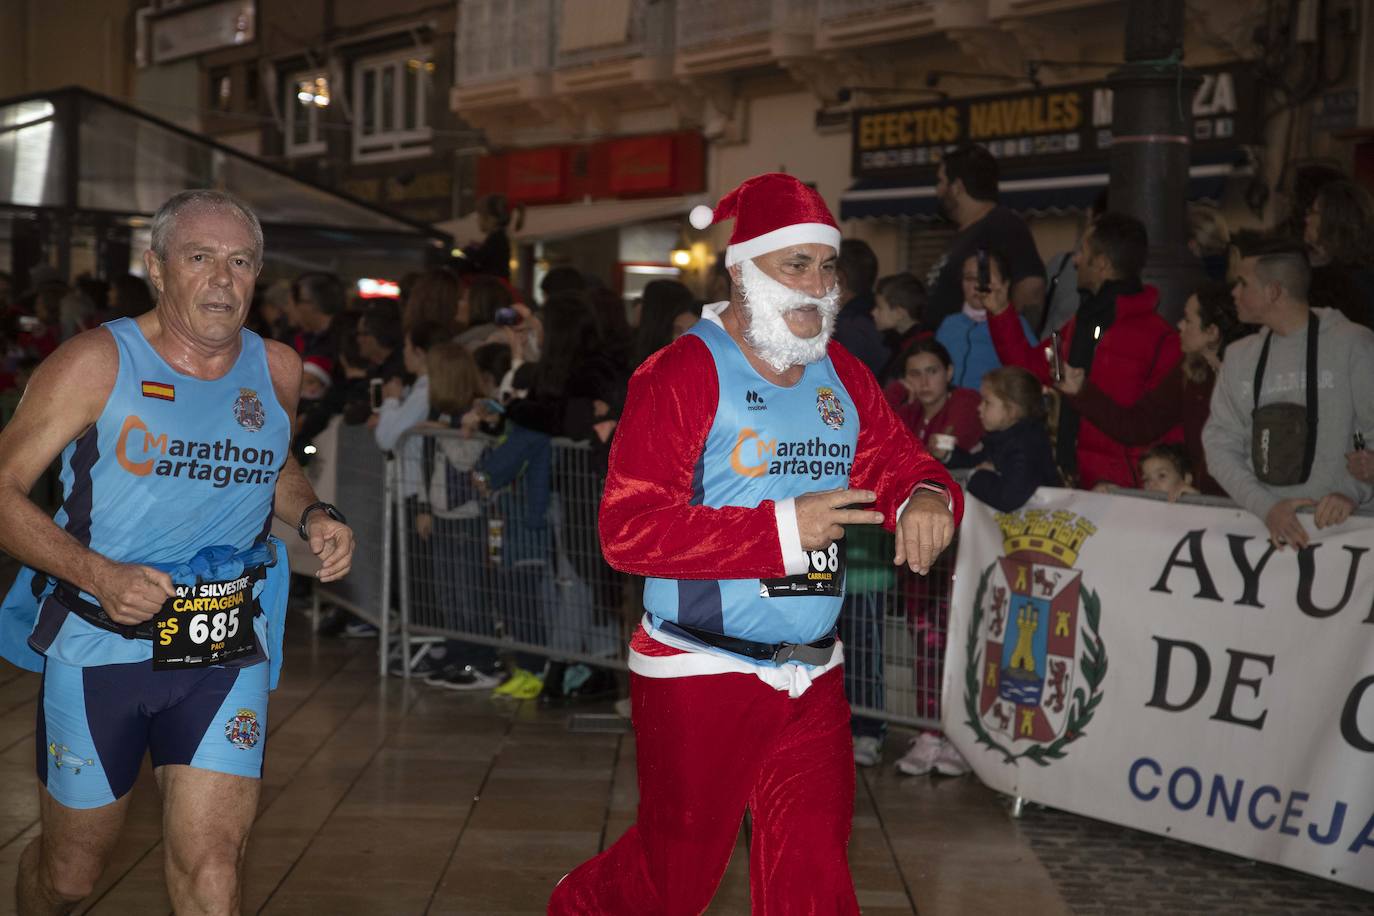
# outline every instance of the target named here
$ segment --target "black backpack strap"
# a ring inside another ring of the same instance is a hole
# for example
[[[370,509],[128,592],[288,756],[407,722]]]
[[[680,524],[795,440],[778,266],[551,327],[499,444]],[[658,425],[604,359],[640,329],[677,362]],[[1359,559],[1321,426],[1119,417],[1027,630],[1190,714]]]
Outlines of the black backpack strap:
[[[1258,409],[1258,404],[1264,372],[1267,366],[1272,331],[1267,331],[1265,335],[1258,362],[1256,367],[1252,392],[1254,409]]]
[[[1315,457],[1318,425],[1318,405],[1319,383],[1317,363],[1318,357],[1318,344],[1319,320],[1315,310],[1309,310],[1309,317],[1307,347],[1307,388],[1306,392],[1307,412],[1307,433],[1303,463],[1302,481],[1307,481],[1310,476]]]

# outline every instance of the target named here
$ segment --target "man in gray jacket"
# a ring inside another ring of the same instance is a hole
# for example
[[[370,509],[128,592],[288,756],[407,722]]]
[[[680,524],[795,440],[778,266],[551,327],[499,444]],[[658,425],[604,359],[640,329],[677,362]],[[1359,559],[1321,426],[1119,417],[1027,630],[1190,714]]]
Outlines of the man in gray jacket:
[[[1318,530],[1344,522],[1358,506],[1374,498],[1374,487],[1351,476],[1345,460],[1357,432],[1366,438],[1374,437],[1374,333],[1349,321],[1337,309],[1310,309],[1307,299],[1310,271],[1301,248],[1270,242],[1243,258],[1233,293],[1240,321],[1261,325],[1262,331],[1229,346],[1212,398],[1210,417],[1202,435],[1210,472],[1237,503],[1264,521],[1276,546],[1307,547],[1310,535],[1296,514],[1300,508],[1311,507]],[[1315,330],[1316,346],[1308,345]]]

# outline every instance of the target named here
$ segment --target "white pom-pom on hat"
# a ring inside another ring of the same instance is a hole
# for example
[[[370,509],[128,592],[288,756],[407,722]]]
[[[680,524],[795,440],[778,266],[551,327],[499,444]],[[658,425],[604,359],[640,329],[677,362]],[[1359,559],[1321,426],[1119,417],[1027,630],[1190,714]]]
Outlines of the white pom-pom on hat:
[[[785,173],[768,173],[750,178],[722,197],[714,210],[704,206],[695,207],[689,217],[693,226],[703,229],[717,221],[734,220],[735,224],[726,249],[725,262],[728,266],[786,246],[802,244],[822,244],[838,251],[841,240],[840,232],[824,200],[817,191]]]

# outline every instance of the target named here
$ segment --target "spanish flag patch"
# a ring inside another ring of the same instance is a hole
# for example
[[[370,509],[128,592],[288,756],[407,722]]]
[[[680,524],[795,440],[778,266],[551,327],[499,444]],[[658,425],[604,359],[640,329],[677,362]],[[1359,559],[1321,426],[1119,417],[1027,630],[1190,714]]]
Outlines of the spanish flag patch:
[[[146,397],[170,401],[175,401],[175,390],[173,385],[164,383],[142,381],[142,395]]]

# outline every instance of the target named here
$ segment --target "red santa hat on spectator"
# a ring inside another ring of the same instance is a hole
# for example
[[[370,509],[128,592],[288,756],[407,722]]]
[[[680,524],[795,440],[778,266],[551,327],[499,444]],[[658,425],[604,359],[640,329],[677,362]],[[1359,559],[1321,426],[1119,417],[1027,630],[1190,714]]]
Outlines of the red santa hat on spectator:
[[[721,198],[714,210],[706,206],[695,207],[688,217],[696,229],[705,229],[713,223],[734,218],[736,223],[724,256],[727,267],[772,251],[797,244],[820,243],[839,250],[841,234],[825,202],[817,192],[790,175],[779,173],[768,173],[748,179]]]
[[[325,356],[314,355],[303,358],[303,369],[306,374],[314,378],[327,387],[332,384],[332,361]]]

